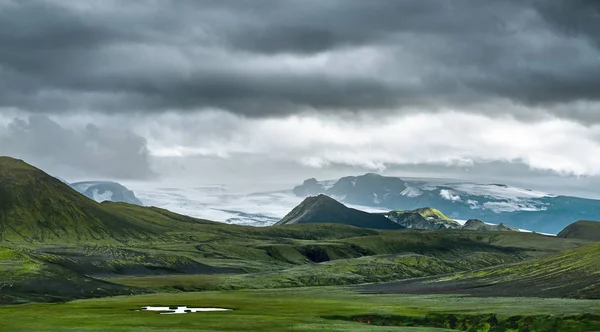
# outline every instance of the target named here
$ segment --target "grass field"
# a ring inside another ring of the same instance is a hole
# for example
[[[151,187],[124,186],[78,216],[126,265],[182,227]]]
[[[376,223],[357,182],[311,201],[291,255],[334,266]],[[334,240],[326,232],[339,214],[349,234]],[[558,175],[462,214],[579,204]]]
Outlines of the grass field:
[[[354,321],[358,317],[376,316],[385,317],[423,317],[437,313],[442,321],[450,314],[461,315],[468,317],[484,314],[494,314],[501,321],[515,316],[528,317],[534,322],[540,317],[551,315],[565,316],[600,313],[600,301],[556,299],[516,298],[475,298],[451,296],[367,295],[356,293],[348,289],[337,287],[314,287],[293,289],[157,294],[82,300],[58,304],[34,304],[0,307],[0,331],[7,331],[314,331],[449,331],[450,329],[426,327],[379,327]],[[219,307],[235,309],[228,312],[212,312],[177,315],[163,315],[153,312],[133,311],[147,305],[183,305],[198,307]],[[591,320],[579,320],[574,331],[600,327],[600,322]]]

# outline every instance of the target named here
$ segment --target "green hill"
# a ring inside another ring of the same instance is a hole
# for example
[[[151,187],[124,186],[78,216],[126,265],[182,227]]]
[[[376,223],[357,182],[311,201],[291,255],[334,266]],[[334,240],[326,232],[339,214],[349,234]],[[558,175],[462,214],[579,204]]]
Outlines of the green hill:
[[[160,232],[159,228],[134,222],[114,213],[70,188],[67,184],[22,161],[6,157],[0,157],[0,222],[0,241],[9,241],[49,242],[56,241],[65,242],[122,238],[142,238],[154,235]]]
[[[112,242],[146,241],[164,238],[167,232],[194,229],[191,225],[210,222],[178,215],[156,208],[143,209],[139,207],[123,203],[98,203],[77,192],[61,181],[22,161],[7,157],[0,157],[0,231],[0,242],[59,243],[85,242],[89,241]]]
[[[32,301],[41,302],[71,300],[69,299],[133,294],[141,292],[133,288],[114,284],[87,277],[55,264],[37,258],[21,250],[0,247],[0,304],[7,303],[22,303]]]
[[[565,297],[595,299],[600,299],[600,260],[597,256],[600,252],[600,242],[550,256],[533,259],[514,264],[504,265],[446,276],[412,280],[398,282],[364,286],[362,290],[366,292],[389,293],[424,293],[429,294],[452,293],[463,293],[475,296],[500,296],[521,297],[525,296],[544,297]]]
[[[600,241],[600,222],[594,221],[582,220],[571,224],[561,231],[557,236],[563,238],[569,238],[589,240],[596,241]]]
[[[364,228],[385,229],[400,229],[406,228],[390,220],[383,215],[379,214],[373,214],[350,208],[325,195],[320,195],[306,198],[301,204],[296,207],[275,225],[305,224],[303,223],[335,223]]]

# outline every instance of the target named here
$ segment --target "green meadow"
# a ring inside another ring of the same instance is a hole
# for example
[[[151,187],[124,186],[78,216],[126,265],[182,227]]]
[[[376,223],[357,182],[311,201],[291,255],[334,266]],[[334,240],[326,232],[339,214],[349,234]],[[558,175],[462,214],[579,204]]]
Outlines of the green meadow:
[[[389,295],[361,294],[351,289],[339,287],[314,287],[310,288],[208,292],[193,292],[173,294],[154,294],[131,296],[121,296],[95,299],[77,300],[65,303],[43,304],[31,304],[0,307],[1,331],[450,331],[451,317],[465,317],[472,320],[483,315],[493,315],[500,323],[518,317],[521,322],[529,322],[529,326],[540,325],[550,314],[561,318],[548,328],[559,326],[568,327],[573,331],[584,331],[593,328],[600,329],[600,317],[592,315],[600,313],[600,301],[586,300],[521,298],[479,298],[448,295]],[[217,307],[234,309],[226,312],[208,312],[173,315],[162,315],[156,312],[135,311],[144,306],[165,306],[186,305],[190,307]],[[375,317],[384,318],[403,317],[404,325],[377,326],[373,323],[360,322],[362,317]],[[420,322],[423,317],[431,317],[429,324]],[[422,324],[435,326],[417,326]]]

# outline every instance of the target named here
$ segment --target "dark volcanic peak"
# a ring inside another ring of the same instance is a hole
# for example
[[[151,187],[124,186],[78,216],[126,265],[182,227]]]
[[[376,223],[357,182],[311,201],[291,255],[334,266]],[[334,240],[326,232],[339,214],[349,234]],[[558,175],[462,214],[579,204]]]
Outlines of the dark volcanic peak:
[[[317,196],[312,196],[307,198],[280,221],[275,225],[284,225],[310,223],[335,223],[365,228],[386,229],[402,229],[404,227],[388,219],[384,215],[378,214],[373,214],[346,207],[345,205],[326,195],[321,194]]]
[[[589,240],[596,241],[600,241],[600,222],[596,221],[582,220],[571,224],[561,231],[557,236],[563,238],[569,238]]]

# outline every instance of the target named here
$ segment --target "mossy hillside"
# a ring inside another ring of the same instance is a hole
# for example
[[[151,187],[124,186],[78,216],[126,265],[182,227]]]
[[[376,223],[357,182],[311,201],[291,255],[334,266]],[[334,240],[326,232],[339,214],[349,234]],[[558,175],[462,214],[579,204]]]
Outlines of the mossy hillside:
[[[137,250],[128,248],[119,248],[108,246],[84,246],[76,248],[48,248],[31,251],[30,255],[37,258],[82,274],[94,277],[105,277],[119,275],[140,275],[202,273],[208,274],[221,273],[244,273],[242,269],[216,267],[200,263],[184,255],[179,255],[166,252]]]
[[[426,218],[432,218],[440,220],[442,220],[450,222],[454,221],[454,220],[448,217],[440,211],[437,209],[429,207],[424,207],[426,208],[421,208],[411,211],[417,213]]]
[[[477,296],[525,296],[548,297],[564,297],[594,299],[600,299],[600,261],[598,257],[600,250],[600,242],[598,242],[551,256],[537,258],[513,264],[502,265],[479,270],[458,273],[447,276],[429,278],[421,280],[409,280],[392,283],[366,286],[361,288],[366,292],[403,293],[425,293],[430,294],[451,292],[455,293],[470,294]]]
[[[78,298],[96,297],[140,293],[141,291],[128,287],[93,279],[79,274],[70,270],[37,258],[19,250],[0,247],[0,304],[10,304],[34,301],[44,302],[49,301],[63,301]]]
[[[260,237],[247,237],[234,233],[229,236],[201,242],[158,243],[135,246],[119,246],[115,245],[43,246],[31,249],[31,254],[40,259],[72,269],[88,275],[99,276],[118,274],[149,275],[171,273],[210,273],[212,266],[216,272],[221,268],[231,268],[241,272],[254,272],[280,270],[298,265],[384,254],[415,253],[435,257],[450,258],[467,256],[479,252],[493,253],[514,259],[522,259],[529,256],[525,253],[520,253],[519,248],[499,246],[487,243],[488,239],[479,240],[450,233],[414,231],[385,233],[380,235],[327,240],[313,240]],[[558,247],[567,240],[544,238],[548,242],[555,242]],[[233,271],[224,269],[221,273],[232,273]],[[536,238],[532,233],[528,238]]]
[[[122,244],[167,242],[178,241],[197,241],[208,240],[214,237],[216,232],[220,236],[224,236],[234,229],[223,224],[176,214],[163,209],[152,207],[146,208],[129,204],[108,202],[98,203],[87,198],[59,180],[22,161],[6,157],[0,157],[0,233],[0,242],[6,243],[53,244],[91,243],[104,244]]]
[[[562,253],[554,256],[536,259],[504,267],[497,267],[486,270],[470,272],[461,278],[466,279],[474,277],[481,281],[500,283],[514,287],[523,287],[526,292],[525,285],[535,284],[540,294],[565,293],[572,297],[581,298],[593,298],[600,299],[600,258],[600,243],[596,243]]]
[[[0,157],[0,225],[0,242],[17,242],[24,241],[35,242],[96,240],[122,238],[131,238],[144,239],[159,234],[162,229],[141,224],[113,213],[75,191],[62,182],[31,166],[21,161],[6,157]]]
[[[344,239],[342,241],[354,244],[380,254],[390,254],[409,251],[424,254],[431,252],[454,252],[458,254],[462,251],[471,253],[475,247],[478,251],[494,250],[507,250],[511,252],[518,252],[529,257],[542,256],[553,254],[591,243],[589,241],[577,239],[559,239],[555,237],[532,233],[510,232],[451,230],[411,230],[384,232],[377,236],[367,236]]]
[[[529,252],[551,254],[557,249],[573,247],[586,241],[561,239],[533,234],[518,234],[521,239],[508,241],[509,235],[495,232],[433,231],[387,231],[380,234],[328,240],[306,240],[307,231],[303,230],[299,239],[250,235],[246,237],[228,227],[228,236],[217,237],[218,233],[212,234],[216,239],[197,242],[150,243],[137,246],[111,245],[80,245],[76,247],[63,245],[25,246],[18,247],[30,257],[40,262],[61,268],[74,275],[101,278],[119,284],[118,278],[130,279],[123,285],[134,286],[138,278],[147,284],[156,279],[158,289],[188,291],[192,290],[319,285],[335,285],[394,280],[473,269],[518,261],[530,257]],[[33,280],[50,285],[56,279],[53,275],[43,276],[22,275],[21,282]],[[61,287],[46,289],[49,300],[68,297]],[[402,262],[375,256],[383,254],[406,255]],[[309,237],[317,236],[321,228],[317,227]],[[210,275],[210,279],[200,275],[197,281],[193,278],[199,274]],[[424,257],[419,259],[409,258],[414,254]],[[246,275],[231,276],[232,273],[250,273]],[[519,249],[519,243],[527,246]],[[314,262],[330,262],[323,265]],[[157,289],[149,286],[149,292]],[[72,288],[77,289],[77,285],[73,283]]]
[[[267,261],[262,274],[260,269],[246,270],[255,273],[241,276],[213,276],[209,279],[202,276],[151,276],[140,278],[124,278],[123,282],[127,285],[153,288],[152,283],[162,290],[197,290],[243,288],[267,288],[318,285],[336,285],[404,279],[458,271],[465,271],[515,262],[538,255],[549,255],[557,251],[575,247],[587,242],[562,239],[527,233],[467,232],[458,230],[452,231],[434,231],[409,230],[386,232],[378,236],[370,236],[342,239],[327,242],[319,241],[316,246],[337,245],[350,243],[356,259],[332,260],[319,264],[314,264],[305,256],[300,256],[300,248],[315,245],[312,241],[287,239],[288,244],[261,245],[254,247],[235,249],[240,253],[260,252],[258,248],[281,252],[277,255],[262,253],[256,257]],[[236,262],[246,262],[239,257],[231,257]],[[359,248],[367,255],[362,255],[353,248]],[[272,263],[275,257],[280,257],[278,264]],[[395,256],[402,257],[402,262],[397,262]],[[525,247],[519,249],[519,243]],[[297,260],[292,265],[294,256]],[[422,257],[415,260],[411,257]],[[385,254],[389,256],[373,256]],[[218,249],[213,243],[212,248]],[[407,265],[409,258],[412,263]],[[122,282],[112,278],[117,283]]]
[[[41,270],[44,265],[29,256],[17,250],[0,247],[0,279],[7,284],[24,275],[35,274],[42,271]]]
[[[376,255],[412,253],[445,259],[468,257],[479,252],[499,255],[518,260],[539,255],[549,255],[561,250],[569,249],[588,242],[579,240],[560,239],[527,233],[470,232],[441,230],[435,231],[408,230],[384,232],[379,234],[327,240],[313,240],[259,236],[244,237],[238,233],[197,244],[193,242],[188,243],[155,244],[150,247],[138,247],[133,249],[155,255],[160,253],[185,256],[201,263],[219,267],[237,267],[249,272],[254,272],[280,270],[299,265]],[[513,234],[517,239],[510,239]]]
[[[239,275],[220,275],[209,278],[201,275],[195,276],[153,276],[137,278],[130,277],[111,279],[112,282],[135,287],[139,287],[162,291],[184,291],[276,288],[344,285],[386,281],[430,276],[474,269],[502,264],[512,263],[518,260],[504,255],[484,253],[475,253],[469,257],[444,260],[421,255],[413,254],[374,256],[368,256],[350,259],[343,259],[314,264],[307,264],[277,271]]]
[[[117,282],[114,278],[145,278],[147,284],[153,277],[161,284],[159,288],[175,290],[221,289],[255,287],[276,287],[343,284],[393,280],[473,269],[522,260],[535,255],[550,254],[557,250],[581,245],[584,241],[518,233],[516,239],[510,238],[513,233],[452,231],[448,230],[429,231],[415,230],[398,231],[368,232],[363,236],[325,240],[309,240],[305,238],[321,238],[324,225],[308,225],[297,234],[292,231],[295,227],[283,227],[288,234],[299,238],[269,237],[275,228],[265,233],[260,229],[249,227],[235,227],[206,224],[203,236],[211,239],[196,242],[192,241],[140,243],[136,245],[85,245],[71,246],[65,245],[21,244],[18,248],[36,260],[62,268],[81,277],[85,275]],[[368,258],[381,254],[408,255],[415,254],[425,256],[413,265],[402,262],[391,262],[385,265],[385,259],[374,257],[372,261]],[[200,277],[199,283],[184,275],[206,274],[214,276],[218,283],[212,282],[207,286],[202,283],[208,278]],[[327,225],[325,235],[337,227],[351,235],[362,234],[352,232],[353,228],[339,225]],[[45,290],[53,298],[64,296],[62,287]],[[222,279],[220,274],[253,273],[252,277],[244,275]],[[55,278],[51,275],[34,279],[50,285]],[[33,281],[32,275],[23,275],[21,282]],[[254,230],[256,234],[244,235],[246,229]],[[322,266],[317,262],[332,262]],[[357,258],[356,264],[352,262],[352,258]],[[187,284],[182,286],[181,279]]]

